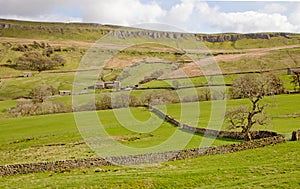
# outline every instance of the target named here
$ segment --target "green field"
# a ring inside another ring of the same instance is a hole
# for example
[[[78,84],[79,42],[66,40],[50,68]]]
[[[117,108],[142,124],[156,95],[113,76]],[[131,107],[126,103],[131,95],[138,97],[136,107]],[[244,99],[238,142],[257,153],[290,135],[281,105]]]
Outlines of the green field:
[[[95,153],[85,144],[78,130],[72,113],[62,114],[30,117],[7,119],[1,119],[0,128],[1,157],[0,164],[22,163],[40,161],[49,161],[90,157],[96,157]],[[123,122],[118,121],[112,110],[99,111],[98,115],[106,131],[119,142],[127,146],[138,148],[145,148],[158,145],[170,137],[176,130],[183,138],[191,136],[190,134],[179,130],[168,123],[164,122],[159,126],[160,118],[153,115],[153,121],[142,124],[133,124],[130,118],[124,119],[125,123],[130,124],[129,128],[136,128],[147,131],[152,130],[152,132],[146,133],[140,132],[140,133],[131,131],[122,126]],[[136,118],[141,121],[146,121],[151,114],[146,109],[140,108],[132,108],[131,111]],[[193,135],[189,142],[184,148],[200,147],[203,137],[202,135]],[[237,142],[236,141],[225,139],[218,139],[214,141],[214,139],[206,138],[205,139],[213,142],[213,145],[220,145]],[[126,116],[126,109],[116,110],[119,116]],[[175,146],[174,151],[181,146]],[[86,122],[88,123],[88,117]]]

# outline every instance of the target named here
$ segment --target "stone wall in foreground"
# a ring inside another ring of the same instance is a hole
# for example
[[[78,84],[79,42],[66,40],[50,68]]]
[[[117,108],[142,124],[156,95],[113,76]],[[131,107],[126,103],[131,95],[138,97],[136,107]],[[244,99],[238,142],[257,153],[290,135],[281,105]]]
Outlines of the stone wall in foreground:
[[[219,154],[225,154],[230,153],[273,145],[284,142],[285,140],[283,136],[277,136],[273,137],[265,138],[262,139],[239,143],[226,145],[222,146],[215,146],[204,148],[197,148],[184,150],[154,153],[127,156],[109,157],[105,159],[103,158],[96,158],[75,160],[71,160],[51,162],[30,163],[26,164],[17,164],[0,166],[0,176],[8,176],[12,175],[21,174],[37,173],[51,171],[60,171],[68,169],[81,168],[97,167],[101,166],[122,165],[134,165],[154,163],[192,158],[203,156]]]

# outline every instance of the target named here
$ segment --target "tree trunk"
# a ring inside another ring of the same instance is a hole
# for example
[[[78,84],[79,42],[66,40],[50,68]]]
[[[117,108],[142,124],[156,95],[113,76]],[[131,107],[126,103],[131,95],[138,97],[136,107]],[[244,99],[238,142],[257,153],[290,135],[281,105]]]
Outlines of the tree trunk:
[[[252,139],[250,131],[252,124],[251,126],[251,122],[250,124],[248,123],[249,124],[245,127],[244,128],[242,131],[243,136],[245,137],[243,138],[247,141],[251,141]]]

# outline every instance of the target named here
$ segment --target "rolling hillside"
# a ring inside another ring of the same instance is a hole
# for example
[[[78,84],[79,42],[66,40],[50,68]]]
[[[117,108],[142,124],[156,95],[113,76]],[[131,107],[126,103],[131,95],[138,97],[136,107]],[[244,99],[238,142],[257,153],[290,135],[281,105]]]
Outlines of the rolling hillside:
[[[261,102],[268,105],[265,110],[271,121],[264,127],[255,127],[254,130],[266,130],[275,132],[286,139],[286,143],[228,154],[215,155],[148,165],[128,167],[114,166],[92,168],[64,169],[55,172],[37,173],[0,177],[0,188],[68,187],[137,188],[189,188],[200,187],[243,188],[251,186],[255,188],[266,188],[282,186],[282,188],[299,188],[299,142],[290,142],[291,133],[299,128],[300,118],[299,91],[291,82],[294,76],[288,73],[288,69],[300,70],[300,34],[272,32],[268,33],[238,34],[234,33],[214,34],[191,34],[153,31],[117,26],[88,23],[54,23],[32,22],[0,19],[0,166],[10,164],[65,161],[99,157],[97,153],[87,143],[81,132],[93,128],[93,118],[87,116],[80,122],[76,116],[92,114],[100,121],[107,136],[91,139],[117,154],[121,153],[104,142],[112,140],[128,148],[145,149],[158,146],[166,141],[176,133],[182,137],[173,139],[175,145],[167,146],[169,150],[176,150],[203,147],[202,142],[209,141],[212,146],[243,144],[244,141],[231,138],[214,137],[189,132],[168,122],[149,110],[151,104],[180,122],[199,128],[208,128],[209,122],[220,127],[214,129],[227,131],[230,125],[226,122],[216,125],[225,117],[220,108],[212,114],[212,104],[222,104],[225,112],[250,102],[246,99],[229,99],[229,92],[234,81],[241,76],[256,76],[272,74],[278,77],[284,87],[283,94],[274,94],[264,98]],[[97,79],[79,86],[81,91],[75,94],[77,83],[73,80],[80,74],[88,76],[82,80],[96,75]],[[114,81],[121,81],[121,88],[96,88],[96,84],[103,84]],[[182,149],[181,140],[185,137],[191,138]],[[220,94],[213,96],[212,90],[224,89]],[[75,96],[60,94],[61,90],[73,93]],[[190,36],[195,44],[190,45],[185,43]],[[89,59],[88,54],[104,55]],[[92,66],[84,68],[85,63],[91,63]],[[79,123],[83,123],[84,128],[80,131]],[[104,63],[100,70],[96,65]],[[184,43],[184,49],[178,43]],[[108,58],[101,62],[103,57]]]

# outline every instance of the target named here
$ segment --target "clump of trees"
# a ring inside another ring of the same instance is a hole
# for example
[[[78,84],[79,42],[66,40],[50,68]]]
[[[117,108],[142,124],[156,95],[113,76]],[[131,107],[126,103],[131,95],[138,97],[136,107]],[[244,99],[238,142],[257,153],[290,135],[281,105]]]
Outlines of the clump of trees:
[[[36,87],[30,91],[29,95],[31,98],[33,102],[38,103],[43,103],[47,97],[52,96],[56,93],[57,89],[51,85],[41,85],[37,87]]]
[[[15,63],[15,67],[16,69],[25,70],[39,71],[39,72],[47,70],[51,70],[56,68],[65,64],[65,60],[58,55],[53,55],[55,56],[50,57],[46,54],[44,55],[38,52],[27,52],[17,59]]]
[[[245,140],[251,140],[251,134],[250,132],[254,125],[264,125],[268,123],[268,118],[264,111],[266,105],[261,103],[262,100],[265,96],[282,93],[284,90],[283,83],[281,79],[275,75],[267,75],[259,76],[248,75],[237,78],[234,82],[230,90],[230,94],[232,98],[248,98],[250,102],[250,106],[240,106],[227,112],[226,115],[226,120],[228,121],[230,129],[241,129],[241,132],[244,136]]]
[[[8,112],[12,115],[16,117],[25,116],[41,115],[59,113],[72,112],[71,108],[67,108],[64,103],[60,102],[54,102],[50,100],[48,100],[49,97],[54,95],[57,89],[50,85],[51,86],[44,85],[40,85],[30,91],[29,96],[32,99],[28,100],[19,101],[16,107],[9,110]]]
[[[141,100],[142,105],[148,105],[146,106],[154,105],[171,104],[175,103],[179,103],[180,101],[180,100],[179,96],[175,93],[171,91],[157,92],[156,93],[151,91],[144,94]]]
[[[10,108],[9,113],[15,117],[27,116],[42,115],[60,113],[64,113],[72,111],[63,104],[65,103],[59,102],[45,101],[42,103],[35,103],[31,101],[19,101],[16,108],[11,109]]]
[[[56,54],[54,50],[49,44],[45,44],[44,42],[39,43],[35,41],[31,44],[20,44],[16,47],[14,47],[10,50],[21,52],[22,52],[22,55],[15,59],[14,63],[12,63],[13,61],[8,59],[7,63],[9,63],[8,66],[16,69],[23,70],[27,70],[38,71],[40,72],[46,70],[51,70],[56,68],[60,66],[64,66],[66,62],[66,60],[62,57],[60,55]]]

